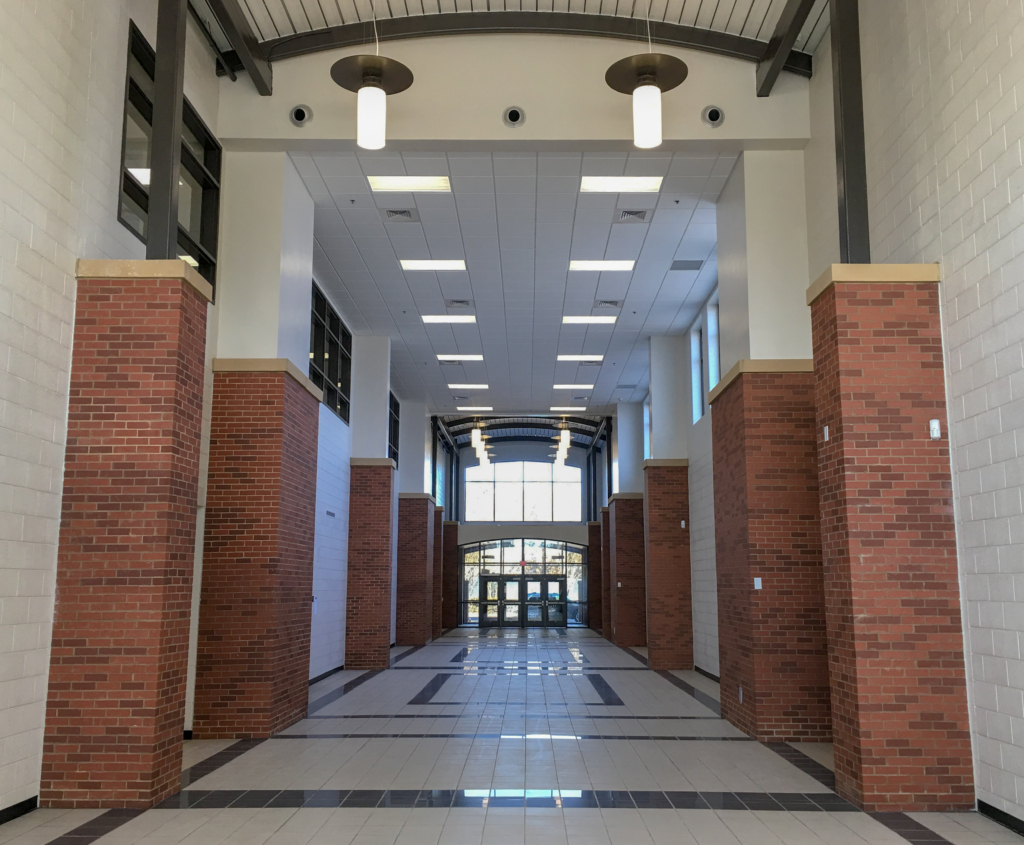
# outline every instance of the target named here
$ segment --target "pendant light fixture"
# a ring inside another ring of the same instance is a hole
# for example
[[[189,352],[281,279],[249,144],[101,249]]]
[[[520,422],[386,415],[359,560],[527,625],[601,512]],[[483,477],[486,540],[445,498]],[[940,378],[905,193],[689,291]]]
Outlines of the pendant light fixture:
[[[339,60],[331,67],[331,78],[340,86],[357,94],[357,144],[360,148],[375,150],[384,148],[386,139],[386,95],[399,93],[409,88],[413,81],[413,74],[407,66],[395,60],[380,56],[374,4],[374,32],[376,48],[376,55],[354,55]]]
[[[664,54],[649,52],[628,57],[613,64],[606,72],[606,83],[615,91],[632,96],[634,140],[635,147],[649,149],[657,147],[662,143],[662,111],[661,94],[681,84],[687,77],[688,69],[685,63],[676,57]]]

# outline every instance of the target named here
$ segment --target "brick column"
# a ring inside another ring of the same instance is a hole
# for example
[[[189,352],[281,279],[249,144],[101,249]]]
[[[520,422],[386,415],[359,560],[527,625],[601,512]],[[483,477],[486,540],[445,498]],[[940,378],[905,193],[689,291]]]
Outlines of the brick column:
[[[610,507],[601,507],[601,598],[602,634],[607,640],[612,640],[611,590],[611,578],[610,511]]]
[[[149,807],[178,790],[181,762],[191,591],[194,556],[209,284],[182,261],[79,261],[56,592],[39,802],[44,807]]]
[[[287,359],[215,359],[207,505],[199,617],[193,731],[196,738],[267,737],[304,717],[307,706],[320,391]]]
[[[433,571],[435,504],[433,497],[427,494],[416,493],[412,494],[399,494],[398,515],[396,645],[424,645],[432,639],[433,601],[434,578]]]
[[[812,306],[822,530],[831,675],[837,791],[867,810],[944,811],[971,809],[974,798],[945,400],[937,265],[834,265],[807,293]],[[940,420],[941,438],[929,438],[930,419]]]
[[[754,738],[765,741],[826,741],[832,734],[819,523],[813,374],[810,361],[758,361],[740,361],[712,392],[712,420],[716,562],[719,613],[722,715]]]
[[[693,668],[693,633],[689,530],[688,461],[682,459],[653,459],[644,461],[644,528],[645,548],[648,658],[650,668],[657,670],[680,670]]]
[[[602,590],[601,521],[588,522],[588,572],[587,585],[588,607],[588,624],[591,629],[597,631],[603,631],[602,603],[603,599]]]
[[[351,470],[345,664],[346,669],[386,669],[390,664],[392,579],[398,511],[397,474],[395,462],[389,458],[351,458]]]
[[[442,622],[443,569],[443,507],[435,507],[434,516],[433,564],[432,611],[432,640],[440,637],[443,629]]]
[[[644,505],[642,493],[617,493],[609,499],[610,551],[609,581],[611,620],[611,641],[617,645],[625,647],[646,645],[646,599],[644,533]]]
[[[456,628],[459,624],[459,605],[460,565],[458,549],[458,521],[443,521],[443,574],[442,623],[444,629]]]

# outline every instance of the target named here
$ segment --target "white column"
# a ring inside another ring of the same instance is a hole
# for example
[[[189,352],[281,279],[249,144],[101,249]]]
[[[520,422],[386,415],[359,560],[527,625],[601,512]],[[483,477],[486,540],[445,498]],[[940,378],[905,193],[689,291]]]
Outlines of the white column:
[[[806,196],[804,186],[803,151],[747,151],[739,157],[717,206],[721,370],[723,375],[741,359],[804,359],[812,357],[810,311],[804,298],[808,280]]]
[[[386,336],[354,336],[352,350],[351,418],[352,458],[388,458],[389,397],[390,391],[390,338]]]
[[[314,204],[290,158],[284,153],[225,152],[223,160],[217,290],[219,358],[288,358],[304,373],[308,372],[312,273]]]
[[[617,415],[613,425],[613,439],[615,444],[616,478],[615,493],[642,493],[644,489],[643,470],[643,405],[639,403],[618,403],[617,408]]]
[[[651,424],[651,459],[683,459],[687,457],[687,433],[692,415],[690,397],[688,391],[689,335],[655,336],[650,338],[650,402]]]
[[[430,420],[425,403],[400,400],[399,459],[399,493],[430,493],[430,463],[431,453]]]

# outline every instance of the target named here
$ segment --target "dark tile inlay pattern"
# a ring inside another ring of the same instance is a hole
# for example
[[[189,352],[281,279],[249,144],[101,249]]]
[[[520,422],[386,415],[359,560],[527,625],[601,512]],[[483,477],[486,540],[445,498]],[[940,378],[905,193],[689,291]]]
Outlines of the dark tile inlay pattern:
[[[432,698],[438,693],[446,681],[454,675],[437,673],[408,703],[410,705],[420,705],[430,703]]]
[[[611,706],[624,706],[624,702],[619,697],[607,682],[601,674],[588,674],[585,675],[601,698],[603,704]]]
[[[111,809],[99,816],[81,825],[66,833],[48,841],[47,845],[88,845],[141,814],[144,810],[132,809]]]
[[[872,817],[905,839],[912,843],[923,845],[934,845],[944,843],[949,844],[949,840],[903,813],[870,813]]]
[[[664,670],[658,670],[657,674],[693,698],[705,707],[717,715],[721,716],[721,706],[719,701],[669,672]]]
[[[768,742],[765,746],[805,773],[829,789],[835,792],[835,777],[833,772],[792,746],[786,743],[776,743]]]
[[[186,788],[203,777],[231,762],[243,754],[266,741],[262,739],[244,739],[236,742],[227,748],[210,756],[182,772],[181,779],[181,789]]]
[[[398,662],[403,660],[414,653],[424,648],[424,645],[419,645],[411,647],[401,654],[390,659],[390,667],[394,667]]]
[[[383,671],[378,669],[365,672],[336,689],[309,704],[307,708],[307,713],[312,714],[334,702],[361,685],[365,683],[378,675]]]

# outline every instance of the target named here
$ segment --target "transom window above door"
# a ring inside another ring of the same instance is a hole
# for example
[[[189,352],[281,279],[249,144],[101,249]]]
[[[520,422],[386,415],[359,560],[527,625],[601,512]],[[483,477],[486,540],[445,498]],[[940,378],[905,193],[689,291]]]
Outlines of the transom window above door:
[[[465,472],[466,482],[466,509],[465,518],[467,522],[579,522],[582,518],[582,472],[579,467],[557,466],[549,462],[509,461],[467,468]]]

